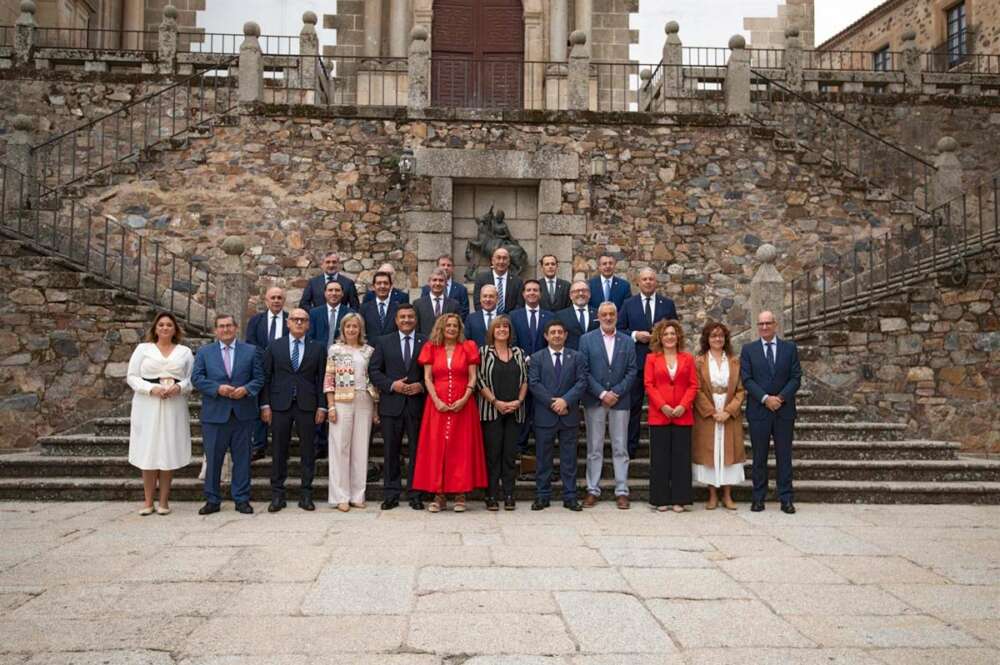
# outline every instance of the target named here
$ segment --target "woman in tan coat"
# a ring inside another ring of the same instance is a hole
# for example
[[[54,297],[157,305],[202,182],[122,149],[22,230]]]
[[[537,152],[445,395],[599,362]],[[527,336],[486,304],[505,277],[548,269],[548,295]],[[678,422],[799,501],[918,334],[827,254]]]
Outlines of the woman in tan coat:
[[[722,487],[724,507],[731,510],[737,509],[731,494],[731,486],[744,480],[743,464],[745,457],[742,405],[745,393],[740,377],[740,359],[732,353],[729,329],[721,323],[709,322],[703,329],[700,341],[702,350],[695,363],[699,386],[695,401],[695,413],[692,440],[693,479],[708,486],[709,498],[705,508],[712,510],[718,506],[717,488]]]

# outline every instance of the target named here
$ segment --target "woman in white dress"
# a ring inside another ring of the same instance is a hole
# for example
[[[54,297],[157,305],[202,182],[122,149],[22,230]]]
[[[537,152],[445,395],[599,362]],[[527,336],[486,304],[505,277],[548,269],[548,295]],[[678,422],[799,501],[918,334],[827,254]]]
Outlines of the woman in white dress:
[[[324,389],[328,403],[329,441],[329,503],[345,513],[352,507],[364,509],[368,462],[368,444],[373,423],[378,423],[377,400],[378,394],[369,377],[368,368],[374,349],[366,344],[363,318],[353,312],[343,317],[340,324],[340,341],[329,347]]]
[[[154,512],[154,496],[159,485],[159,505],[155,510],[160,515],[170,514],[169,499],[173,471],[189,464],[191,460],[190,419],[187,398],[192,389],[191,378],[193,355],[189,348],[180,344],[183,333],[175,317],[166,311],[156,315],[145,342],[139,344],[133,353],[128,366],[127,383],[134,391],[130,422],[129,462],[142,470],[144,493],[144,505],[139,514],[145,516]]]
[[[731,486],[743,482],[745,453],[742,409],[745,393],[741,380],[739,357],[732,354],[729,329],[721,323],[709,322],[703,329],[701,336],[701,353],[695,362],[699,385],[695,403],[695,417],[693,433],[693,479],[708,487],[709,495],[706,508],[713,511],[719,504],[717,488],[722,487],[722,502],[725,509],[736,510],[731,493]]]

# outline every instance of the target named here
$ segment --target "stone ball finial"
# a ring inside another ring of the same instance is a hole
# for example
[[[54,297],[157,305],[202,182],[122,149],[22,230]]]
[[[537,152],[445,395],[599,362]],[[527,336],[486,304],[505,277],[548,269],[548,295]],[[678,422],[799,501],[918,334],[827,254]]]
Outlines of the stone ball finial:
[[[410,33],[410,37],[411,41],[427,41],[429,37],[428,31],[425,26],[415,26]]]
[[[797,38],[801,35],[797,28],[791,28],[785,31],[785,38]]]
[[[570,43],[575,46],[578,45],[585,45],[587,42],[587,36],[585,32],[581,30],[576,30],[571,33],[570,38]]]
[[[237,256],[242,255],[246,248],[245,242],[242,238],[234,236],[228,236],[222,243],[221,247],[224,253],[230,256]]]
[[[957,151],[958,147],[958,143],[953,137],[945,136],[940,139],[937,143],[937,148],[940,153],[949,153]]]
[[[304,24],[315,25],[318,23],[318,18],[316,13],[312,11],[305,11],[302,16],[302,21]]]
[[[37,9],[36,3],[32,0],[21,0],[20,5],[20,10],[22,13],[26,13],[34,15],[36,13]]]
[[[18,114],[13,117],[12,123],[15,130],[24,131],[31,131],[33,128],[33,121],[32,117],[24,114]]]
[[[178,16],[178,11],[176,7],[172,4],[167,4],[163,10],[163,14],[166,19],[171,19],[176,20]]]
[[[902,41],[912,41],[916,40],[917,35],[915,30],[911,29],[905,31],[902,35]]]
[[[243,30],[245,36],[250,37],[259,37],[261,33],[261,29],[258,23],[253,21],[249,21],[244,23]]]
[[[647,68],[639,71],[639,78],[643,81],[649,81],[652,76],[652,72]]]
[[[746,42],[745,38],[741,35],[733,35],[729,40],[728,45],[731,50],[738,50],[746,48]]]
[[[679,33],[679,23],[673,20],[666,23],[665,28],[665,32],[667,35]]]
[[[769,243],[764,243],[758,247],[755,257],[758,262],[762,264],[773,264],[777,260],[778,252],[775,246]]]

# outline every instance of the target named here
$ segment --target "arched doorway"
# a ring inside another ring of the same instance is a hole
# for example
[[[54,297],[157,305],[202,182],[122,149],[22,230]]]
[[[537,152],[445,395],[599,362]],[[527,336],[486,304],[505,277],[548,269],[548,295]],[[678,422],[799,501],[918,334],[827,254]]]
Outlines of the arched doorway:
[[[433,7],[432,46],[432,105],[443,107],[521,108],[523,95],[524,14],[521,0],[435,0]]]

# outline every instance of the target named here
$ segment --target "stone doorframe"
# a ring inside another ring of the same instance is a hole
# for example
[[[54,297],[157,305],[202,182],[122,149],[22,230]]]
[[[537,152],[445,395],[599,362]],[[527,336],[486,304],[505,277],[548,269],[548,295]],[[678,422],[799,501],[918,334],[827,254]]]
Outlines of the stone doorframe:
[[[572,279],[573,236],[586,234],[586,215],[561,214],[563,181],[576,181],[580,175],[579,157],[575,155],[531,153],[523,151],[502,151],[469,149],[417,148],[415,152],[416,176],[431,178],[432,191],[429,211],[404,211],[404,228],[410,241],[415,241],[418,264],[418,279],[421,285],[426,283],[439,255],[451,251],[453,231],[453,188],[456,180],[478,182],[488,181],[519,186],[535,184],[539,187],[538,201],[537,246],[538,255],[554,254],[560,262],[560,278]],[[537,266],[526,268],[527,276],[536,276]]]

